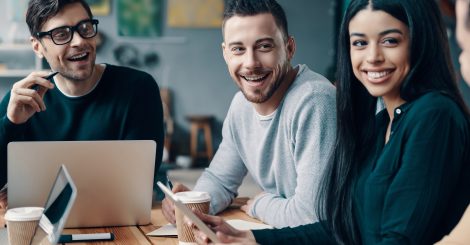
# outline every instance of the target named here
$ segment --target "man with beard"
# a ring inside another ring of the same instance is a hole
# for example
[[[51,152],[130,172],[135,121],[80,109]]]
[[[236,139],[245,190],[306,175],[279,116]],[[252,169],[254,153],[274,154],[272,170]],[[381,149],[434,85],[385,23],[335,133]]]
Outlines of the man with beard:
[[[327,79],[312,71],[305,65],[290,66],[296,48],[294,38],[288,35],[287,22],[283,8],[274,0],[232,0],[226,7],[222,29],[224,40],[222,44],[223,55],[228,67],[230,75],[241,91],[233,99],[222,129],[223,140],[210,165],[198,180],[194,190],[210,192],[211,200],[210,213],[218,213],[227,207],[237,195],[237,190],[246,174],[250,173],[263,192],[250,200],[242,208],[247,214],[275,227],[296,226],[316,222],[315,201],[320,178],[328,161],[335,138],[336,121],[335,88]],[[175,223],[174,205],[166,198],[163,202],[163,212],[168,221]],[[174,185],[173,192],[189,190],[184,185]]]
[[[44,71],[36,71],[14,84],[1,103],[0,108],[0,186],[4,186],[7,181],[7,143],[14,141],[61,141],[84,140],[155,140],[157,144],[155,171],[159,169],[163,147],[163,114],[158,85],[149,74],[128,68],[104,64],[95,64],[96,54],[96,38],[98,21],[93,18],[89,5],[83,0],[29,0],[26,19],[31,35],[30,41],[36,56],[46,59],[53,71],[58,72],[53,78],[45,79],[51,73]]]

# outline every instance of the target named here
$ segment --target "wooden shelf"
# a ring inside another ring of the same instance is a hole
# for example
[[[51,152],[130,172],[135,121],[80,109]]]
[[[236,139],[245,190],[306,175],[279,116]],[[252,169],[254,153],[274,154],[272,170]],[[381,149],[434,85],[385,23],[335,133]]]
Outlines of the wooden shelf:
[[[1,43],[0,46],[0,51],[29,51],[33,52],[31,45],[27,43],[17,44],[15,43],[11,44]]]
[[[4,70],[0,70],[0,77],[25,77],[29,75],[30,73],[34,71],[35,70],[29,69],[6,69]]]

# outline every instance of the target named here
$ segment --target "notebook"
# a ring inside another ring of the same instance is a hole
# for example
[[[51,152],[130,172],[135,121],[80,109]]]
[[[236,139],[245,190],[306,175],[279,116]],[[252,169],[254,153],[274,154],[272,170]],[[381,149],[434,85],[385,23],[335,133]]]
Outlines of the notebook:
[[[77,198],[65,227],[70,228],[139,225],[149,224],[152,200],[156,146],[155,140],[133,140],[131,141],[59,141],[37,142],[13,142],[8,144],[8,204],[10,208],[25,206],[41,206],[45,203],[48,192],[53,180],[53,176],[62,164],[66,166],[77,187],[80,194]]]
[[[43,214],[36,229],[35,233],[31,240],[30,245],[36,245],[40,244],[43,245],[53,245],[57,244],[72,207],[77,196],[77,189],[65,166],[63,164],[59,169],[59,170],[46,201]]]

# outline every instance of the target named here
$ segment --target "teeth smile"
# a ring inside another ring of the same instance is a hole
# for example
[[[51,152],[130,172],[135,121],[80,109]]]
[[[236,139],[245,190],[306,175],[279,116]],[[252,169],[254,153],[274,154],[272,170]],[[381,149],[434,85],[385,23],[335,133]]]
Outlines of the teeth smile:
[[[87,54],[88,53],[83,53],[78,55],[77,55],[70,58],[70,59],[74,60],[82,58],[86,56]]]
[[[368,77],[371,79],[378,79],[384,77],[389,74],[390,74],[390,71],[384,71],[382,72],[367,72]]]
[[[248,81],[256,81],[264,79],[267,75],[260,75],[256,76],[244,76],[242,77]]]

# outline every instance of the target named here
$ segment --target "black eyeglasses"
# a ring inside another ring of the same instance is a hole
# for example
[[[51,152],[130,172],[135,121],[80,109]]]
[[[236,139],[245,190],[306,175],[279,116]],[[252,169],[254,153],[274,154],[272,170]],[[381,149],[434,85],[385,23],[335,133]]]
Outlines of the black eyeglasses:
[[[57,45],[63,45],[69,43],[73,39],[73,35],[75,31],[84,39],[88,39],[96,36],[98,29],[97,24],[98,26],[99,21],[95,19],[91,19],[87,20],[83,20],[74,26],[64,26],[58,27],[46,32],[40,32],[36,33],[37,38],[41,38],[45,36],[50,36],[53,42]]]

